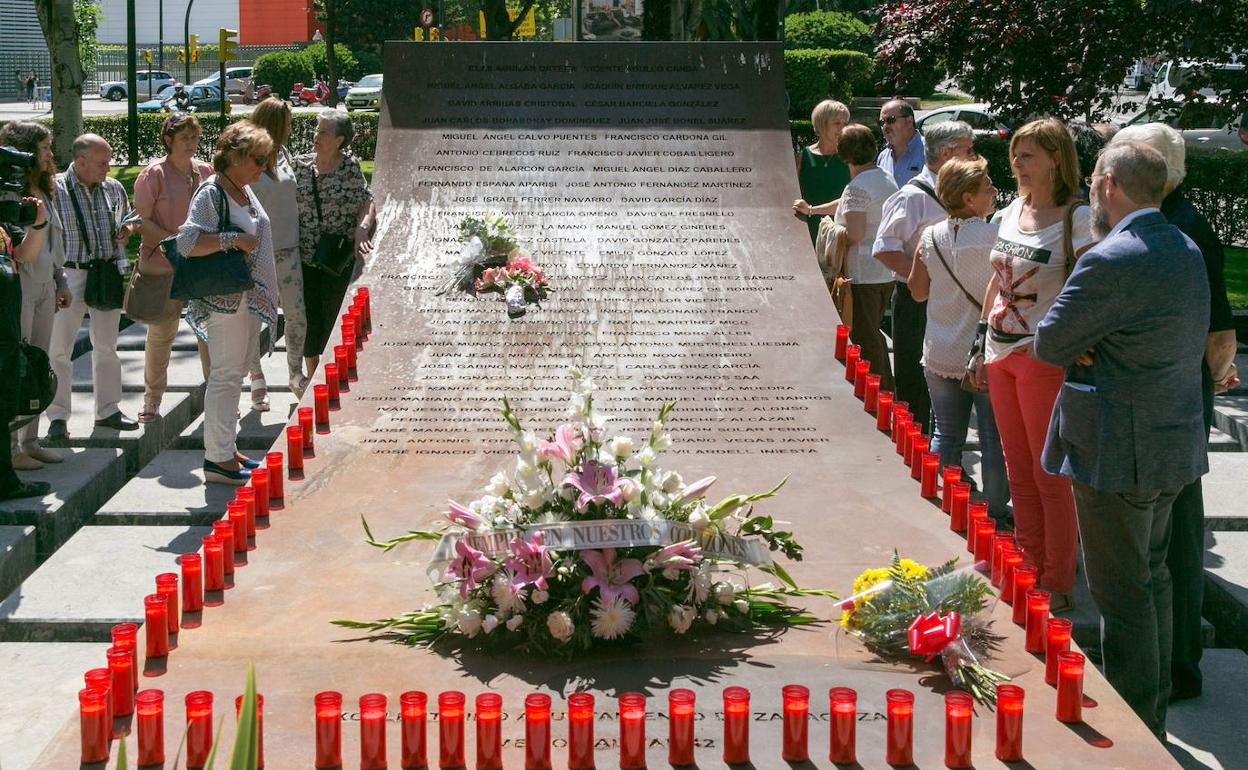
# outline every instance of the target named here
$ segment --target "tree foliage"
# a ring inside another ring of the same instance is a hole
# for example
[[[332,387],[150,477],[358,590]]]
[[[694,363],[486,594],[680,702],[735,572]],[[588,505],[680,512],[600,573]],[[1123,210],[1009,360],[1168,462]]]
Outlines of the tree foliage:
[[[359,62],[353,52],[340,41],[333,46],[336,62],[336,76],[352,81],[358,80],[361,75],[360,68]],[[324,42],[318,42],[309,46],[300,53],[306,58],[316,75],[328,75],[328,45]]]
[[[832,11],[790,14],[784,21],[785,47],[789,49],[817,49],[856,50],[871,54],[874,50],[875,42],[870,29],[866,24],[851,14]]]
[[[97,34],[98,25],[102,19],[102,12],[98,3],[87,0],[75,0],[73,7],[78,39],[79,59],[84,72],[91,72],[95,70],[99,46]]]
[[[255,62],[253,76],[255,83],[271,84],[274,94],[283,97],[290,93],[295,83],[312,83],[315,75],[312,64],[302,52],[288,51],[274,51],[260,56]]]

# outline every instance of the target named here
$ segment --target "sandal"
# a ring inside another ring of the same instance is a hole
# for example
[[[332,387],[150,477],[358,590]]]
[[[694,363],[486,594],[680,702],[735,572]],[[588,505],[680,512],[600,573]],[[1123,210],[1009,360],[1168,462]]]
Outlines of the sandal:
[[[159,416],[160,401],[145,401],[142,408],[137,417],[137,421],[141,423],[149,423],[155,421]]]
[[[270,411],[271,406],[266,383],[264,377],[252,378],[250,386],[251,391],[252,411],[265,412]]]

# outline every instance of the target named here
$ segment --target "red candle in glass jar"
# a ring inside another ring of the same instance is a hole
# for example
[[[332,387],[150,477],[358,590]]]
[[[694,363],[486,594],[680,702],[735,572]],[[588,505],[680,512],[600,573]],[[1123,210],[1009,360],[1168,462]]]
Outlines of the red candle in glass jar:
[[[906,689],[896,688],[886,691],[887,710],[886,762],[892,766],[905,767],[913,764],[913,722],[914,694]]]
[[[951,486],[950,527],[951,531],[962,533],[968,531],[968,506],[970,494],[970,482],[954,481]]]
[[[976,509],[971,509],[968,505],[968,525],[967,548],[968,553],[974,554],[976,548],[978,536],[978,524],[988,520],[987,512]]]
[[[783,729],[782,750],[782,759],[789,762],[804,762],[809,760],[808,739],[809,704],[809,688],[799,685],[786,685],[782,690]]]
[[[946,728],[945,751],[945,766],[954,770],[963,770],[971,767],[973,700],[970,694],[962,691],[952,691],[945,694],[945,720]]]
[[[225,575],[231,575],[235,572],[234,563],[234,554],[236,550],[233,536],[234,526],[229,520],[212,522],[213,533],[221,541],[223,569]]]
[[[286,428],[287,442],[288,467],[293,477],[296,471],[302,471],[304,466],[303,462],[304,456],[304,443],[302,426],[292,425]]]
[[[202,540],[204,552],[203,559],[204,563],[203,578],[204,592],[224,590],[224,547],[218,535],[211,534],[203,536]]]
[[[112,674],[108,667],[87,670],[84,674],[84,684],[86,688],[104,691],[105,720],[111,734],[111,727],[113,722],[112,711]]]
[[[679,688],[669,691],[669,764],[678,767],[694,765],[694,730],[693,723],[695,712],[696,695],[691,689]]]
[[[495,693],[483,693],[477,695],[475,700],[476,720],[476,770],[502,770],[501,726],[501,709],[502,697]]]
[[[79,691],[80,741],[80,762],[84,764],[106,762],[109,758],[109,741],[111,734],[111,726],[108,722],[106,708],[107,693],[99,688],[84,688]]]
[[[341,332],[341,338],[342,344],[347,345],[350,338],[353,344],[357,329],[355,319],[348,313],[342,315]]]
[[[937,498],[937,478],[940,462],[940,456],[932,452],[925,452],[922,457],[920,495],[924,498]]]
[[[1003,530],[993,534],[990,547],[990,564],[986,565],[991,584],[995,587],[1001,587],[1003,574],[1003,558],[1006,547],[1013,546],[1014,538],[1012,533]]]
[[[344,345],[348,368],[348,379],[354,381],[358,379],[356,375],[358,364],[357,349],[355,345],[355,337],[353,333],[344,340]]]
[[[400,766],[401,770],[414,770],[427,767],[426,746],[427,698],[423,691],[408,691],[400,694],[401,740]]]
[[[263,704],[264,702],[262,694],[256,693],[256,709],[255,713],[256,723],[257,749],[257,768],[264,770],[263,713]],[[243,696],[237,696],[235,700],[236,710],[236,721],[241,715],[241,709],[243,701]]]
[[[197,553],[182,554],[179,559],[182,577],[181,586],[181,607],[186,612],[200,612],[203,607],[203,569],[201,556]]]
[[[895,394],[891,411],[891,415],[890,430],[895,424],[898,417],[903,414],[909,415],[908,402],[902,401]],[[894,435],[894,441],[896,440]]]
[[[855,364],[854,379],[854,396],[858,398],[865,398],[866,378],[870,372],[870,362],[860,358]]]
[[[836,687],[829,690],[830,712],[830,745],[829,760],[835,764],[856,764],[856,691],[847,687]]]
[[[284,496],[284,483],[283,456],[281,452],[269,452],[266,456],[266,467],[268,471],[269,493],[270,499],[282,499]]]
[[[251,481],[251,486],[254,490],[255,508],[255,517],[260,518],[267,518],[270,514],[270,489],[269,472],[267,468],[261,467],[252,470]]]
[[[109,648],[106,653],[109,670],[112,676],[111,694],[112,700],[112,713],[114,717],[122,717],[131,715],[134,710],[134,696],[135,688],[133,679],[135,668],[132,658],[133,654],[132,650],[114,646]]]
[[[986,500],[980,499],[971,499],[968,504],[968,516],[973,519],[976,518],[989,518],[988,511],[988,504]]]
[[[880,381],[880,376],[873,374],[867,374],[865,379],[864,396],[864,411],[874,415],[877,411]]]
[[[538,693],[531,693],[525,697],[525,770],[551,770],[551,699],[549,695]]]
[[[333,362],[327,362],[324,366],[325,383],[328,400],[328,405],[332,408],[338,408],[340,399],[339,378],[339,372],[337,364]]]
[[[1053,617],[1046,620],[1045,673],[1045,683],[1051,685],[1056,685],[1058,681],[1058,666],[1061,653],[1070,651],[1073,624],[1069,619]]]
[[[438,717],[440,746],[439,747],[439,768],[460,768],[465,766],[464,749],[464,713],[465,695],[458,691],[445,691],[440,693],[438,699],[439,713]]]
[[[314,452],[314,416],[312,407],[298,407],[297,412],[297,421],[301,429],[303,449],[308,452]]]
[[[334,361],[338,374],[338,378],[340,389],[349,381],[349,370],[347,349],[345,345],[335,345],[333,348]]]
[[[573,693],[567,698],[568,738],[568,770],[591,770],[595,767],[594,756],[594,696],[589,693]]]
[[[177,573],[161,573],[156,576],[155,581],[157,594],[165,597],[167,610],[167,629],[170,636],[177,634],[180,626],[180,613],[178,577]]]
[[[211,750],[213,738],[213,726],[212,722],[213,712],[213,696],[211,692],[200,690],[187,693],[184,699],[186,715],[186,725],[185,742],[187,767],[193,770],[204,767]]]
[[[646,699],[644,695],[637,693],[626,693],[619,696],[618,705],[620,758],[619,767],[623,770],[641,770],[646,767],[645,750],[646,746],[645,731],[645,719]]]
[[[137,729],[137,766],[162,765],[165,759],[164,746],[164,717],[163,712],[164,692],[157,689],[146,689],[138,692],[135,697],[135,702]]]
[[[1066,723],[1082,723],[1082,706],[1085,657],[1081,653],[1070,651],[1059,653],[1058,660],[1056,720]]]
[[[910,458],[911,478],[917,481],[921,481],[922,475],[922,461],[923,455],[927,453],[929,449],[929,441],[920,434],[912,441]]]
[[[846,358],[849,338],[849,328],[843,324],[837,324],[836,331],[834,357],[839,361],[844,362]]]
[[[956,465],[944,465],[941,470],[941,510],[945,513],[951,513],[951,508],[953,484],[961,481],[962,470],[960,466]]]
[[[1016,685],[996,684],[997,704],[996,744],[995,757],[1004,762],[1020,761],[1023,757],[1022,749],[1023,731],[1024,689]]]
[[[1001,597],[1008,605],[1013,603],[1016,569],[1023,564],[1023,557],[1021,549],[1015,546],[1011,546],[1006,548],[1002,558],[1002,578]]]
[[[914,460],[914,450],[915,446],[921,439],[921,431],[920,427],[912,422],[908,422],[906,426],[905,433],[903,439],[903,448],[902,453],[903,461],[907,467],[911,466]]]
[[[861,355],[861,349],[860,345],[850,344],[846,348],[846,352],[845,363],[846,367],[845,380],[851,383],[854,381],[856,367]]]
[[[250,486],[236,488],[236,500],[244,504],[244,509],[246,513],[245,526],[246,524],[246,536],[253,539],[256,535],[256,518],[258,514],[257,508],[256,489]]]
[[[165,596],[158,594],[151,594],[144,597],[145,629],[145,659],[168,657],[169,652],[168,604]]]
[[[892,431],[892,439],[896,449],[896,454],[904,456],[906,434],[911,424],[911,416],[906,410],[899,413],[895,412],[894,415]]]
[[[1026,609],[1027,605],[1026,596],[1027,592],[1035,587],[1037,576],[1037,567],[1024,563],[1015,567],[1013,576],[1014,584],[1012,619],[1015,624],[1024,625],[1026,621]]]
[[[741,764],[749,762],[749,707],[750,693],[748,689],[736,686],[725,688],[723,692],[724,722],[724,736],[723,761],[728,764]]]
[[[313,387],[314,399],[314,415],[316,424],[322,426],[328,426],[329,422],[329,398],[327,385],[322,384],[315,384]]]
[[[887,391],[880,391],[877,397],[876,408],[875,412],[876,416],[876,427],[877,431],[889,431],[891,424],[893,397],[892,393]]]
[[[352,308],[348,315],[354,323],[353,335],[356,351],[363,351],[366,335],[362,319],[358,309]]]
[[[244,553],[247,549],[247,512],[245,504],[237,500],[227,502],[227,514],[228,520],[232,527],[233,548],[235,553]]]
[[[1050,595],[1048,591],[1033,588],[1026,593],[1025,650],[1031,653],[1043,653],[1045,649],[1045,643],[1046,624],[1050,605]]]
[[[113,646],[119,648],[127,650],[130,654],[131,664],[130,674],[132,687],[131,692],[138,689],[138,666],[137,645],[138,625],[131,623],[123,623],[112,626],[110,630],[110,636]]]
[[[386,696],[378,693],[371,693],[360,696],[359,701],[360,735],[360,770],[383,770],[387,769],[386,746]]]
[[[975,520],[976,534],[973,559],[978,563],[982,563],[986,569],[990,564],[992,540],[996,530],[995,522],[988,520]]]

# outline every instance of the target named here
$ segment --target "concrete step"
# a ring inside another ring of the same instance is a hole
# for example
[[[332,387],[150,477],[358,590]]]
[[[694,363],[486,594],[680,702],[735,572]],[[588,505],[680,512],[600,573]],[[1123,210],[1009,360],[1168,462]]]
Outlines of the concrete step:
[[[1248,487],[1248,453],[1210,453],[1209,458],[1210,471],[1202,479],[1202,489],[1205,511],[1205,528],[1211,531],[1248,531],[1248,498],[1244,495]]]
[[[34,571],[37,565],[35,530],[33,526],[0,526],[0,594],[6,595]]]
[[[1248,754],[1244,748],[1244,716],[1248,709],[1248,654],[1238,649],[1205,650],[1201,663],[1204,685],[1202,697],[1170,704],[1167,715],[1168,749],[1186,770],[1244,770],[1248,765]]]
[[[143,596],[154,592],[154,576],[160,572],[178,571],[178,555],[198,550],[203,536],[211,531],[209,527],[183,527],[161,526],[109,527],[85,526],[0,603],[0,641],[109,641],[111,626],[124,622],[143,623]]]
[[[78,692],[83,686],[83,675],[88,669],[106,667],[107,643],[0,643],[0,659],[3,663],[4,676],[0,677],[0,701],[3,705],[3,716],[0,720],[0,762],[6,770],[34,770],[39,755],[75,713]]]
[[[253,411],[250,393],[245,391],[240,397],[237,443],[240,450],[267,450],[279,437],[298,403],[290,391],[270,390],[270,412]],[[172,447],[178,449],[203,449],[203,434],[204,418],[201,413],[181,435],[173,440]],[[267,382],[272,383],[272,378],[265,377]]]
[[[1237,441],[1248,452],[1248,394],[1233,395],[1224,394],[1215,398],[1214,407],[1214,423],[1216,427],[1229,435]]]
[[[32,481],[47,481],[52,487],[51,493],[41,498],[26,498],[0,502],[0,525],[33,525],[36,529],[38,559],[44,560],[76,532],[109,497],[122,487],[125,481],[125,466],[121,448],[90,448],[84,449],[61,450],[66,461],[58,465],[49,465],[40,471],[22,472],[22,478]]]
[[[1221,646],[1230,646],[1248,649],[1248,531],[1214,531],[1206,533],[1204,613],[1217,628],[1217,643]]]
[[[201,411],[198,392],[169,392],[164,397],[159,411],[160,418],[150,423],[141,423],[136,431],[120,431],[96,426],[94,406],[87,403],[79,403],[68,421],[69,438],[68,447],[115,447],[123,449],[127,474],[133,474],[164,448],[174,441]],[[136,419],[143,406],[143,395],[138,393],[123,393],[120,409],[129,419]]]
[[[168,371],[168,392],[190,392],[201,388],[205,380],[197,351],[173,350]],[[144,351],[118,351],[121,364],[121,379],[123,392],[142,392],[144,388]],[[72,387],[75,394],[93,391],[92,382],[91,354],[74,359],[72,373]],[[75,396],[76,401],[85,397]]]
[[[205,484],[202,470],[203,454],[201,450],[167,450],[159,454],[140,470],[138,474],[100,507],[91,523],[102,525],[174,525],[178,526],[207,525],[225,515],[226,503],[234,497],[235,487],[219,484]]]

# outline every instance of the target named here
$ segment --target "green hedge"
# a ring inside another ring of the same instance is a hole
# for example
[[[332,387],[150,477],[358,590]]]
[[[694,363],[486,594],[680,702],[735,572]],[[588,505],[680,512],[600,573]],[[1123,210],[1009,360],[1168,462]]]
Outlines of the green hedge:
[[[270,85],[274,93],[284,97],[291,92],[295,83],[310,83],[314,81],[315,74],[311,62],[301,52],[289,51],[276,51],[261,55],[255,62],[253,76],[256,83]]]
[[[826,49],[853,50],[872,55],[876,45],[869,27],[851,14],[832,11],[790,14],[784,21],[785,49]]]
[[[794,119],[808,119],[815,105],[827,97],[848,103],[853,95],[869,93],[874,64],[870,57],[858,51],[819,49],[784,50],[786,89],[789,101],[789,116]]]
[[[361,73],[358,59],[352,51],[344,44],[336,43],[334,47],[336,70],[335,74],[337,78],[344,78],[353,82],[358,80],[365,73]],[[327,45],[323,42],[317,42],[300,52],[308,60],[317,76],[327,76],[328,72],[327,53]]]

